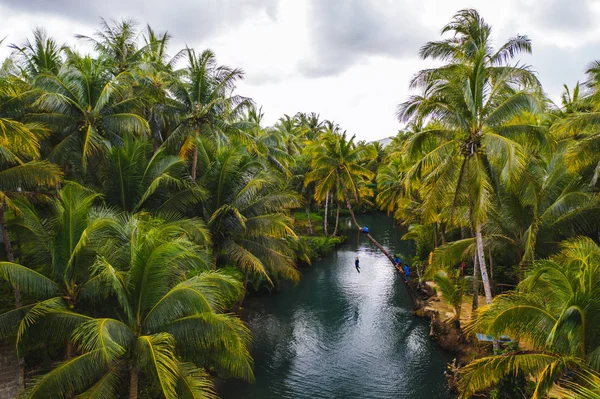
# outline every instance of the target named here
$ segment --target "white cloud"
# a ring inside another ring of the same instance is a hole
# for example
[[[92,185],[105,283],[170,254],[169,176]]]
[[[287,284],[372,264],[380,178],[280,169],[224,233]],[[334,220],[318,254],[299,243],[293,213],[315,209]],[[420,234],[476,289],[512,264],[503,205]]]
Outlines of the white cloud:
[[[0,0],[0,13],[3,17],[0,37],[9,36],[4,43],[21,43],[37,25],[43,27],[56,39],[74,44],[74,33],[91,34],[98,26],[99,18],[136,18],[141,24],[150,23],[157,31],[168,30],[173,36],[171,54],[185,44],[199,49],[212,48],[220,63],[245,69],[246,79],[239,87],[240,94],[252,97],[265,110],[267,122],[273,122],[284,113],[293,114],[298,111],[317,112],[321,117],[334,120],[360,139],[372,140],[394,134],[400,127],[394,117],[394,108],[408,96],[408,81],[413,74],[428,64],[417,58],[417,50],[426,40],[437,40],[441,29],[458,9],[475,7],[494,28],[494,37],[498,43],[517,34],[527,34],[533,41],[534,56],[523,57],[523,61],[532,65],[551,97],[558,100],[564,82],[571,85],[582,78],[586,65],[600,57],[600,26],[594,23],[600,14],[600,2],[584,0],[510,0],[503,2],[476,0],[316,0],[294,1],[266,0],[208,0],[196,1],[172,0],[168,2],[129,0],[106,0],[84,4],[76,0]],[[9,54],[4,45],[0,57]]]

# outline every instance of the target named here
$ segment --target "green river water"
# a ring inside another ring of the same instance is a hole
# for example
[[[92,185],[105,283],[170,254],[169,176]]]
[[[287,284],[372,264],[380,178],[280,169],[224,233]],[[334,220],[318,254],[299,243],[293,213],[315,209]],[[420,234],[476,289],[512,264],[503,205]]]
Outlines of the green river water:
[[[413,316],[411,302],[399,275],[385,256],[366,239],[354,231],[349,240],[330,255],[304,271],[300,283],[269,297],[251,299],[247,306],[247,322],[253,334],[252,354],[255,361],[256,382],[252,384],[230,380],[218,389],[222,398],[383,398],[450,399],[443,373],[451,358],[439,349],[428,336],[429,329],[426,321]],[[411,243],[400,239],[402,232],[393,226],[392,220],[384,215],[360,215],[358,219],[370,227],[372,235],[385,247],[393,252],[408,255],[412,250]],[[360,273],[354,268],[354,259],[358,254],[360,261]]]

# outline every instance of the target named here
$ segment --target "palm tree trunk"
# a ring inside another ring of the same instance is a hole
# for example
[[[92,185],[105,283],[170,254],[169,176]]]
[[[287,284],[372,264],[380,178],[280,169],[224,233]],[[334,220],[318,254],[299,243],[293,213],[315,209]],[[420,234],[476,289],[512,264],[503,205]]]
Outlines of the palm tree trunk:
[[[434,225],[434,249],[438,247],[438,224],[437,221]]]
[[[446,242],[445,237],[445,225],[443,222],[441,225],[441,232],[440,230],[441,236],[441,242],[442,246],[445,245]]]
[[[476,235],[477,253],[481,275],[483,285],[486,299],[486,302],[489,306],[492,302],[493,297],[492,295],[490,281],[489,279],[485,262],[485,255],[483,247],[483,243],[481,231],[481,226],[478,221],[476,224]],[[499,349],[499,345],[497,337],[493,337],[493,345],[494,353],[498,353]]]
[[[338,201],[337,206],[336,213],[335,226],[333,234],[333,236],[336,236],[338,231],[339,220],[339,216],[340,208],[339,202]]]
[[[492,294],[494,294],[495,290],[495,282],[493,268],[493,261],[491,249],[490,247],[488,250],[489,263],[490,267],[490,281],[492,290]]]
[[[218,254],[217,256],[218,251],[215,247],[214,245],[212,248],[212,266],[213,270],[217,270],[217,266]]]
[[[326,195],[325,207],[324,211],[324,232],[325,236],[328,236],[327,226],[328,212],[329,193],[329,191]]]
[[[475,313],[475,311],[478,307],[479,291],[479,273],[478,258],[476,253],[474,254],[473,263],[474,268],[473,277],[473,289],[472,308],[472,312],[471,317],[473,317]]]
[[[485,295],[487,304],[491,304],[493,298],[491,290],[490,282],[489,277],[487,271],[485,260],[485,253],[484,253],[482,236],[480,223],[477,221],[476,228],[476,236],[477,252],[482,281],[484,288]]]
[[[139,371],[137,367],[133,367],[131,370],[130,379],[129,395],[129,399],[137,399],[138,397],[138,381]]]
[[[249,272],[247,268],[244,271],[243,284],[244,292],[244,296],[245,296],[247,289],[248,280],[249,276]]]
[[[194,147],[192,159],[191,176],[193,181],[195,181],[196,180],[197,170],[198,148],[195,145]]]
[[[361,230],[361,228],[359,224],[357,222],[351,205],[348,194],[346,189],[344,189],[344,198],[346,202],[347,207],[351,216],[352,221],[356,227],[357,229]]]
[[[6,208],[6,204],[2,203],[0,206],[0,228],[6,256],[9,262],[14,262],[14,255],[7,226],[5,212]],[[18,359],[18,366],[19,370],[18,375],[18,392],[20,393],[24,391],[25,387],[24,380],[25,382],[25,366],[23,357],[19,356]],[[22,305],[20,290],[14,285],[13,291],[15,302],[15,308],[19,309]]]
[[[310,213],[310,207],[308,203],[307,203],[305,207],[305,209],[307,217],[307,221],[308,233],[312,236],[313,234],[311,222]]]

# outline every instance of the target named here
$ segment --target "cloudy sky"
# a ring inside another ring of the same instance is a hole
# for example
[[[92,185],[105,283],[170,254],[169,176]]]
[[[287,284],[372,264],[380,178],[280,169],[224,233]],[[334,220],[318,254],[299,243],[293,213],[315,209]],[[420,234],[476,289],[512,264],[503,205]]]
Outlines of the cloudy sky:
[[[408,81],[415,72],[429,65],[417,57],[418,48],[428,40],[437,40],[441,28],[458,9],[475,7],[494,28],[494,41],[499,43],[516,34],[526,34],[533,40],[533,56],[522,57],[522,62],[532,65],[550,97],[558,101],[564,82],[571,86],[583,78],[584,69],[593,59],[600,59],[600,0],[470,0],[132,0],[0,0],[0,37],[8,36],[4,43],[22,43],[34,27],[42,27],[59,40],[82,47],[72,36],[76,33],[90,35],[97,29],[100,16],[109,19],[134,18],[142,25],[149,22],[156,31],[168,31],[173,36],[172,53],[185,45],[199,49],[210,48],[215,51],[220,63],[243,68],[247,77],[239,87],[239,93],[253,98],[266,114],[267,123],[271,123],[284,114],[313,111],[336,122],[360,139],[373,140],[392,135],[401,127],[394,117],[395,106],[408,95]],[[0,57],[7,56],[8,52],[5,45],[0,51]]]

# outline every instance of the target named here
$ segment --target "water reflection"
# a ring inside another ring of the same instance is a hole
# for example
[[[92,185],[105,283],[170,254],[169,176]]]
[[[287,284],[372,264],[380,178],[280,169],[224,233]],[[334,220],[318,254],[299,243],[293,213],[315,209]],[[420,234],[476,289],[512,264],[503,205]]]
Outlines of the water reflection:
[[[254,335],[253,354],[255,361],[256,383],[228,382],[219,392],[225,398],[448,398],[442,373],[448,358],[441,353],[430,340],[425,322],[412,316],[410,299],[394,268],[364,237],[358,236],[343,247],[308,270],[297,287],[253,303],[247,320]],[[360,219],[372,227],[372,234],[389,249],[406,254],[411,250],[407,243],[399,241],[399,232],[393,228],[391,220],[383,216],[373,216]],[[357,254],[360,258],[361,274],[356,272],[353,261]]]

